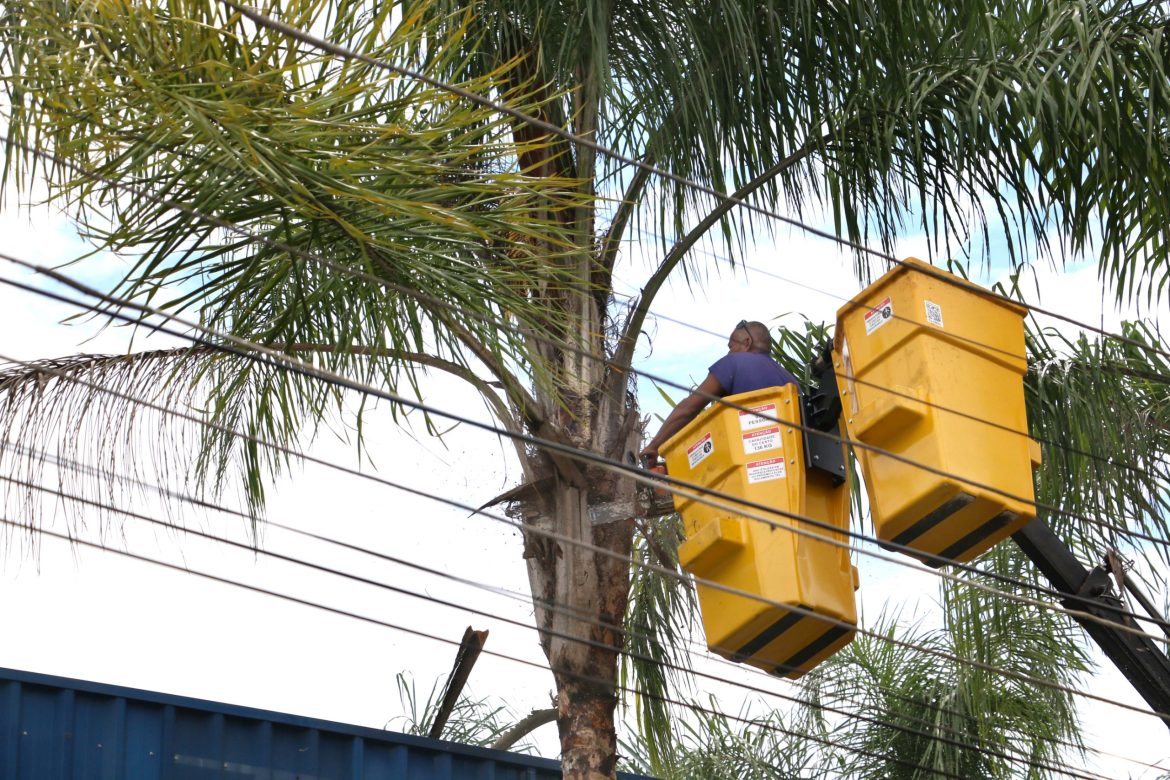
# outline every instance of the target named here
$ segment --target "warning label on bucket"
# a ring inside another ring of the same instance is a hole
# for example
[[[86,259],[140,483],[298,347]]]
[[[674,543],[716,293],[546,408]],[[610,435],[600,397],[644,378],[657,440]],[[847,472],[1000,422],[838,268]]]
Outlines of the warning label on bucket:
[[[866,333],[868,336],[892,319],[893,315],[892,303],[890,298],[886,297],[885,299],[866,313],[864,317]]]
[[[688,460],[689,466],[692,470],[710,455],[713,451],[713,443],[711,434],[707,433],[698,441],[691,445],[688,449]]]
[[[749,484],[786,478],[785,461],[783,457],[777,457],[747,463],[746,468]]]
[[[763,427],[774,425],[777,415],[775,403],[770,403],[748,408],[739,412],[739,418],[741,430],[751,430]]]
[[[747,432],[742,435],[745,454],[752,454],[769,450],[782,448],[782,441],[779,427],[775,426],[770,428]]]

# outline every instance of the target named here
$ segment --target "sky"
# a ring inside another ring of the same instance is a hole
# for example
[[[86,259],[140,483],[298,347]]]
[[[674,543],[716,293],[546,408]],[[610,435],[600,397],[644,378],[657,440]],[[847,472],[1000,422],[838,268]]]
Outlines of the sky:
[[[492,632],[469,683],[474,695],[502,697],[518,716],[549,705],[552,685],[533,631],[519,535],[511,525],[308,463],[287,473],[271,488],[268,519],[382,553],[383,559],[304,538],[270,525],[264,529],[260,549],[304,559],[423,596],[419,597],[312,571],[256,553],[165,531],[136,518],[104,524],[90,514],[72,518],[76,535],[364,616],[367,622],[43,536],[32,549],[27,536],[7,536],[0,551],[0,608],[3,619],[0,666],[78,678],[376,727],[403,725],[396,676],[407,673],[423,694],[450,670],[459,639],[468,625]],[[657,318],[637,362],[640,369],[685,384],[696,382],[726,349],[726,334],[740,319],[833,321],[837,307],[860,290],[850,259],[822,241],[785,229],[750,249],[735,270],[712,260],[702,284],[673,283],[654,305]],[[440,441],[430,438],[415,414],[411,432],[398,429],[384,406],[371,415],[367,435],[378,476],[475,506],[516,483],[519,473],[509,446],[487,431],[457,426]],[[63,323],[74,311],[3,285],[0,289],[0,356],[21,359],[64,356],[80,352],[125,353],[131,346],[131,332],[86,320]],[[929,570],[861,557],[861,614],[875,617],[884,607],[938,621],[937,588]],[[0,215],[1,251],[48,266],[71,260],[86,249],[64,218],[44,208],[19,210],[10,203]],[[1151,762],[1168,759],[1167,729],[1153,718],[1091,702],[1081,708],[1089,744]],[[1068,273],[1037,271],[1044,305],[1111,329],[1126,313],[1104,306],[1093,266]],[[487,419],[474,392],[438,378],[425,384],[425,401],[435,407]],[[175,521],[249,543],[248,528],[238,516],[188,509]],[[699,668],[765,691],[796,692],[787,683],[708,657]],[[309,450],[317,458],[373,472],[358,460],[352,441],[325,431]],[[1141,699],[1106,661],[1088,683],[1094,693],[1142,706]],[[118,258],[98,257],[68,271],[107,287],[123,266]],[[743,698],[761,698],[736,687],[703,680],[699,691],[715,693],[726,712],[738,713]],[[1107,756],[1084,764],[1109,776],[1153,777],[1157,773]],[[141,515],[163,519],[166,508],[148,493],[129,491],[116,498]],[[635,290],[644,268],[633,258],[617,269],[618,289]],[[645,412],[662,415],[666,405],[644,379],[640,390]],[[44,519],[47,529],[65,529],[71,517],[50,501]],[[556,755],[555,727],[545,726],[536,739],[544,755]],[[926,256],[920,241],[909,239],[896,254]],[[29,275],[4,262],[0,277],[31,280]],[[133,349],[174,344],[137,336]],[[670,319],[693,323],[718,335],[683,328]],[[435,569],[434,574],[407,567],[387,557]]]

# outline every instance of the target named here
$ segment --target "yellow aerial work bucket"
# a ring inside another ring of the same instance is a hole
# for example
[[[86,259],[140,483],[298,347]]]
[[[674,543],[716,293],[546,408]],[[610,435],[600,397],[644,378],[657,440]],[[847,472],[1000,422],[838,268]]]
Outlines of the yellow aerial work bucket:
[[[1024,346],[1023,307],[986,294],[979,287],[911,257],[879,279],[838,311],[834,358],[848,437],[902,457],[906,462],[859,446],[854,449],[867,487],[877,538],[962,562],[973,558],[1035,518],[1032,470],[1040,461],[1039,447],[1027,434],[1023,381],[1027,368]]]
[[[780,515],[771,515],[774,524],[742,517],[742,510],[762,514],[759,510],[715,507],[676,493],[675,504],[683,519],[687,539],[679,548],[680,564],[694,576],[761,597],[761,601],[699,583],[697,591],[709,648],[720,655],[783,676],[797,678],[853,639],[854,632],[816,616],[856,625],[855,603],[856,573],[850,563],[848,549],[786,530],[794,526],[844,542],[845,536]],[[828,474],[806,470],[801,429],[774,421],[800,422],[800,399],[796,388],[790,384],[732,396],[724,400],[761,412],[762,417],[716,403],[661,446],[670,476],[792,514],[811,517],[844,530],[848,522],[849,499],[848,480],[837,486]],[[813,615],[786,609],[785,605],[811,611]]]

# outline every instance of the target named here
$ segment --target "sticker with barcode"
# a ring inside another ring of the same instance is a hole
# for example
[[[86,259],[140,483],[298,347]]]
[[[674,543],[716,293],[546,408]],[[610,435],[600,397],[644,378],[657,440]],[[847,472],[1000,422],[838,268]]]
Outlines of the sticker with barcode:
[[[940,328],[944,327],[942,310],[939,304],[926,300],[925,305],[926,322]]]
[[[866,333],[868,336],[891,320],[893,316],[893,311],[891,299],[887,297],[866,313],[864,317]]]
[[[746,463],[746,469],[749,484],[782,479],[786,478],[786,469],[784,457],[777,457]]]

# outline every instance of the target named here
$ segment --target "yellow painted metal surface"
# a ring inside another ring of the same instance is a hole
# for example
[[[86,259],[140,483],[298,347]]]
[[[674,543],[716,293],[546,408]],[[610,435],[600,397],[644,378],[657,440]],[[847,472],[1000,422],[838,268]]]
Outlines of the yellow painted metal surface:
[[[911,463],[856,446],[855,451],[867,489],[878,539],[961,561],[973,559],[1035,517],[1032,469],[1041,461],[1038,445],[1028,437],[1023,384],[1026,364],[1022,307],[980,294],[981,288],[911,257],[879,279],[838,311],[834,359],[848,437],[904,458]],[[956,281],[956,285],[918,269]]]
[[[856,625],[855,574],[846,548],[789,531],[794,525],[825,536],[830,532],[779,514],[772,516],[773,524],[744,517],[733,508],[713,507],[695,498],[675,494],[675,504],[683,519],[687,539],[679,548],[681,566],[699,578],[762,597],[757,599],[698,584],[700,607],[709,647],[720,655],[783,676],[797,678],[853,639],[854,631],[826,621],[824,617]],[[834,487],[828,474],[806,471],[801,429],[766,418],[800,423],[799,396],[792,385],[730,396],[725,400],[759,411],[762,417],[715,403],[660,448],[670,476],[796,515],[811,517],[844,530],[848,522],[849,500],[848,483]],[[791,606],[810,610],[812,615],[791,610]],[[844,543],[844,533],[831,535]]]

